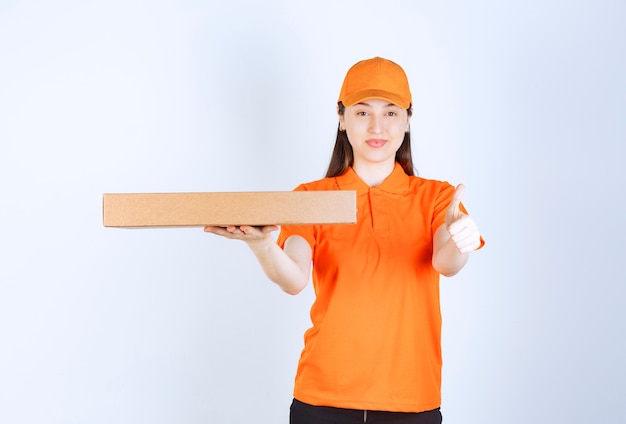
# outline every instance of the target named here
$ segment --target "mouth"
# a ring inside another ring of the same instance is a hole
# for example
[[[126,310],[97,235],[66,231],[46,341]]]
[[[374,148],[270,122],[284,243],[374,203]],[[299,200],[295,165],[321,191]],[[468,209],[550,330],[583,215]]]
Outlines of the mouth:
[[[388,140],[382,139],[370,139],[366,140],[366,142],[367,145],[373,148],[379,148],[383,146],[387,141]]]

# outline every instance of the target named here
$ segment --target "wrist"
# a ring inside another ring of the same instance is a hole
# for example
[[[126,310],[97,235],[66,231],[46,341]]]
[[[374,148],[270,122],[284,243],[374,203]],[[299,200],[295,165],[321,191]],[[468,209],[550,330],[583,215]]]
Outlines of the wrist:
[[[247,245],[253,250],[264,250],[271,246],[275,244],[273,237],[269,234],[267,234],[262,237],[249,239],[244,240]]]

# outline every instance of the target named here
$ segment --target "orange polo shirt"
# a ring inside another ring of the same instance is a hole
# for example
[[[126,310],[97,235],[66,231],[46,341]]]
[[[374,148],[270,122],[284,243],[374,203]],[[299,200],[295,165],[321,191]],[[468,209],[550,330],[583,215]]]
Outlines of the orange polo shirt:
[[[366,410],[417,412],[435,409],[441,405],[441,320],[439,296],[439,275],[432,267],[433,236],[435,232],[445,221],[446,210],[452,198],[454,187],[449,183],[408,176],[396,162],[395,169],[387,179],[376,187],[369,187],[351,168],[341,176],[300,185],[296,190],[357,190],[357,225],[324,225],[282,226],[278,241],[281,248],[291,235],[300,235],[308,241],[313,251],[313,269],[312,278],[316,297],[310,312],[313,326],[304,335],[305,345],[300,357],[295,383],[294,398],[309,404]]]

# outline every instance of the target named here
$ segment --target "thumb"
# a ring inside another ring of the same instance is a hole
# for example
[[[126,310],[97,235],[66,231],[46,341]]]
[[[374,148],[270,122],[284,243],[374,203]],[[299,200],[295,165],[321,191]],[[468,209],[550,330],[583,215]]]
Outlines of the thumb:
[[[446,217],[446,224],[449,225],[453,222],[460,217],[461,213],[460,208],[460,204],[465,191],[465,187],[463,184],[459,184],[456,188],[451,201],[448,207]]]

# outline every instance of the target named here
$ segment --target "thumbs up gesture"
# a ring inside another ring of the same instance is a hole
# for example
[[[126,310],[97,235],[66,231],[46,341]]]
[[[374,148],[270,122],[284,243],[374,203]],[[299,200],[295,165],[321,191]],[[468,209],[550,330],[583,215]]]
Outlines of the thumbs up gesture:
[[[456,188],[452,199],[446,213],[446,227],[451,239],[460,253],[467,253],[475,250],[479,248],[481,244],[480,233],[476,224],[473,219],[463,212],[460,208],[461,200],[465,191],[464,185],[459,184]]]

